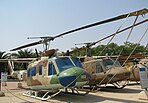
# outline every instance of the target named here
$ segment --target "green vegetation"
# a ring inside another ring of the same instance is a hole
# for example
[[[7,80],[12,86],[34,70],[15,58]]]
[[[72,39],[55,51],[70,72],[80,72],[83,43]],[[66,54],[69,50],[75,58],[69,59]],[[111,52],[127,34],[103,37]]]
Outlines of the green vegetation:
[[[0,51],[0,59],[5,59],[9,57],[9,53],[3,52]]]
[[[12,54],[4,52],[0,52],[0,59],[4,59],[13,58],[11,59],[16,58],[36,58],[36,54],[31,50],[25,49],[23,50],[21,50],[16,53],[12,53]],[[15,69],[16,70],[22,70],[27,68],[28,64],[26,63],[15,63],[15,67],[14,65]],[[8,64],[8,62],[0,62],[0,71],[3,72],[5,71],[8,72],[8,67],[9,69]]]
[[[36,57],[36,55],[32,50],[24,49],[25,50],[21,50],[16,53],[12,53],[11,56],[15,56],[17,58],[32,58]]]
[[[137,45],[137,47],[135,51],[134,50],[133,54],[140,53],[144,53],[148,54],[148,49],[146,47],[139,44],[127,42],[127,43],[122,44],[124,45],[118,45],[115,43],[111,43],[106,47],[107,46],[105,45],[100,45],[96,47],[89,49],[87,54],[95,56],[99,56],[102,55],[102,56],[106,55],[107,52],[108,54],[109,55],[119,55],[120,53],[121,52],[121,55],[126,56],[127,56],[132,52],[136,45]],[[84,51],[80,51],[72,55],[75,56],[86,55],[86,50],[82,50]],[[102,52],[102,51],[105,47],[107,48]],[[122,53],[121,51],[121,50],[123,49]],[[74,51],[74,48],[73,49]]]
[[[8,71],[8,65],[7,64],[9,63],[6,63],[0,62],[0,72]],[[10,54],[5,52],[1,52],[0,50],[0,59],[4,59],[9,58]]]
[[[17,58],[36,58],[36,54],[31,50],[25,49],[24,50],[20,50],[16,53],[12,53],[11,56]],[[22,70],[27,68],[28,64],[29,63],[15,63],[15,70]]]
[[[126,56],[130,54],[137,44],[128,42],[122,45],[118,45],[115,43],[110,43],[107,47],[102,53],[102,50],[107,46],[105,45],[100,45],[98,46],[87,50],[89,54],[95,56],[106,55],[107,52],[109,56],[110,55],[119,55],[119,54],[123,48],[122,54],[121,52],[121,55]],[[0,59],[13,58],[37,58],[36,54],[31,50],[25,49],[23,50],[21,50],[16,53],[12,53],[12,54],[4,52],[0,52]],[[146,46],[146,47],[139,44],[138,45],[136,49],[133,53],[133,54],[140,53],[144,53],[148,54],[148,46]],[[15,70],[21,70],[27,68],[27,65],[29,64],[23,63],[15,63]],[[0,71],[8,71],[8,64],[7,62],[3,63],[5,62],[0,62]],[[86,50],[82,50],[84,51],[80,51],[74,54],[71,55],[75,56],[79,56],[86,55]],[[73,50],[77,49],[75,48],[71,49]]]

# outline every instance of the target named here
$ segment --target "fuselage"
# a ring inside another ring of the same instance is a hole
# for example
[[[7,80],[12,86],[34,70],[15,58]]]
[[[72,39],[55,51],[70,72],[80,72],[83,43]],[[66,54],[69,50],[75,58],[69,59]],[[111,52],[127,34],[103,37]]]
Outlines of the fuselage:
[[[146,68],[148,74],[148,59],[141,59],[143,60],[139,61],[139,63],[135,62],[130,62],[125,64],[125,68],[131,73],[129,80],[132,81],[138,81],[136,82],[140,81],[139,70],[137,69],[142,68]]]
[[[27,70],[27,85],[31,87],[31,89],[38,90],[54,90],[62,88],[69,88],[76,87],[80,87],[87,83],[88,81],[88,73],[83,69],[80,61],[79,60],[79,59],[71,57],[59,57],[47,58],[45,57],[40,60],[30,63]]]
[[[91,77],[92,77],[89,83],[89,85],[102,84],[113,83],[118,81],[127,80],[129,78],[130,74],[131,73],[122,67],[121,66],[117,60],[116,64],[113,60],[109,59],[95,59],[97,60],[92,60],[82,63],[84,64],[84,68],[88,71],[89,74],[90,72]]]

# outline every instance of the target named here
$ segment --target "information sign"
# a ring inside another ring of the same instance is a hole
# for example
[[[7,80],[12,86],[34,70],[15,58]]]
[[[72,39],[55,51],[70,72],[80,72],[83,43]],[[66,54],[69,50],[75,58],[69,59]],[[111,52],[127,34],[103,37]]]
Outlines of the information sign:
[[[140,81],[142,89],[147,89],[148,87],[148,72],[146,68],[139,68]]]

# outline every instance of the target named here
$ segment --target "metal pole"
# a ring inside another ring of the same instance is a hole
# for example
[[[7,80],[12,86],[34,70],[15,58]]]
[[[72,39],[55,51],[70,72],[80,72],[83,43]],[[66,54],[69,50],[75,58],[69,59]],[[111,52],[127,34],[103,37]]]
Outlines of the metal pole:
[[[1,75],[0,86],[0,91],[2,91],[2,71],[1,73],[0,77]]]
[[[2,84],[0,79],[0,91],[2,91]]]

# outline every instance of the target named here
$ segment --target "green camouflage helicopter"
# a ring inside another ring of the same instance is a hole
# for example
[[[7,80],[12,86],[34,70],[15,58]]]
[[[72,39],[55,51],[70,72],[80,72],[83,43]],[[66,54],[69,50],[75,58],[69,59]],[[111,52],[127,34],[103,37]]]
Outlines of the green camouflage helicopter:
[[[50,36],[44,37],[38,37],[42,39],[41,40],[18,47],[11,50],[12,51],[19,50],[28,47],[40,44],[44,44],[45,48],[46,47],[44,52],[43,53],[45,57],[42,57],[30,63],[27,69],[27,84],[30,88],[32,90],[28,91],[30,92],[24,93],[24,95],[35,98],[43,100],[46,100],[58,94],[63,91],[60,89],[64,89],[66,91],[64,92],[69,92],[69,88],[70,89],[72,93],[81,94],[83,94],[82,93],[78,91],[78,88],[83,86],[84,84],[88,83],[90,78],[91,78],[88,72],[84,69],[83,69],[80,61],[78,58],[70,57],[59,57],[55,55],[56,51],[55,49],[48,50],[49,44],[49,42],[54,40],[59,37],[66,35],[70,33],[85,29],[99,25],[110,22],[128,17],[137,15],[141,14],[145,14],[147,11],[147,9],[143,9],[138,11],[122,15],[112,18],[98,22],[84,26],[65,32],[53,37],[48,37]],[[44,91],[44,90],[48,91],[42,96],[39,95],[39,91]],[[89,92],[84,92],[84,94],[87,94]]]
[[[33,61],[29,63],[26,74],[26,78],[27,78],[26,82],[29,87],[30,87],[30,91],[26,93],[23,93],[23,95],[31,97],[42,100],[46,100],[62,92],[63,90],[60,89],[64,89],[64,91],[69,93],[69,91],[76,94],[83,95],[87,94],[89,92],[79,92],[77,89],[81,87],[85,84],[88,83],[90,76],[82,67],[80,60],[77,58],[65,56],[64,57],[56,56],[55,55],[56,50],[54,49],[50,49],[52,50],[47,50],[43,53],[41,53],[45,55],[39,59],[33,60]],[[46,91],[44,95],[40,96],[41,91]]]

